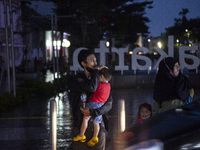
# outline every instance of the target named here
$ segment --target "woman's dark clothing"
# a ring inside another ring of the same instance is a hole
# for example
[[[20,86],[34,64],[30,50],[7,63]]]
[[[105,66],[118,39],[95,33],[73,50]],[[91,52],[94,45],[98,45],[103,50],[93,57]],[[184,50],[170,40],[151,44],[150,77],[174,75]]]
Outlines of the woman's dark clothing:
[[[175,99],[179,99],[183,101],[189,97],[189,89],[192,89],[191,85],[187,77],[180,72],[179,71],[179,75],[176,77],[170,74],[170,69],[173,70],[173,67],[176,62],[174,58],[168,57],[169,58],[165,58],[165,63],[163,59],[159,64],[159,68],[158,73],[156,79],[154,91],[154,95],[153,96],[156,101],[166,101]],[[167,64],[168,66],[168,67],[166,66]],[[169,70],[168,68],[169,67]]]
[[[190,90],[193,91],[193,89],[187,77],[180,72],[179,73],[176,77],[172,75],[173,73],[174,66],[178,61],[175,59],[171,57],[167,57],[161,61],[159,65],[159,69],[157,74],[155,84],[153,98],[154,98],[153,109],[153,115],[158,114],[161,108],[161,111],[165,111],[169,109],[171,109],[184,104],[184,101],[189,98],[190,94]]]

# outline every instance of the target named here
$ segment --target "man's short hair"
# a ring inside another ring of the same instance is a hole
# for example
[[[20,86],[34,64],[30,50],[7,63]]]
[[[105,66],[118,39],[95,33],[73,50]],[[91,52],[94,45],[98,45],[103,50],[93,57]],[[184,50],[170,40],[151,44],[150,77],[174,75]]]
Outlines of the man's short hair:
[[[81,62],[85,62],[86,64],[86,60],[89,55],[94,54],[91,50],[81,50],[78,55],[78,61],[81,67],[84,68],[81,63]]]
[[[103,75],[106,80],[110,81],[112,77],[110,70],[108,68],[104,68],[99,71],[99,75]]]

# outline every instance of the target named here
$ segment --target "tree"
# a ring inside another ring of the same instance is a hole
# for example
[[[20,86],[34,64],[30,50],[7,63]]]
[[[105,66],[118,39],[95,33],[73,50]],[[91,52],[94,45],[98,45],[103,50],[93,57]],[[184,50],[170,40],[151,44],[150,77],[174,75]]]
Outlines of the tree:
[[[180,11],[179,14],[181,17],[182,15],[182,23],[186,23],[187,21],[186,15],[190,12],[189,11],[188,9],[182,9],[181,13]]]
[[[182,9],[181,13],[180,11],[179,14],[179,15],[183,17],[181,18],[175,18],[175,22],[174,26],[167,28],[166,29],[166,35],[174,35],[174,39],[176,40],[177,38],[179,41],[179,46],[183,45],[196,44],[200,41],[200,18],[192,19],[188,20],[186,17],[186,14],[190,12],[189,11],[188,9]]]
[[[57,1],[53,1],[57,7],[56,6],[55,12],[57,16],[75,16],[71,17],[59,19],[58,25],[60,30],[65,31],[71,34],[70,40],[72,41],[72,47],[77,47],[84,46],[90,48],[94,48],[99,42],[103,37],[106,33],[106,38],[118,38],[122,39],[125,44],[135,43],[137,39],[137,33],[142,33],[144,36],[148,34],[148,28],[146,24],[150,20],[145,16],[145,9],[149,8],[150,9],[152,8],[151,4],[153,3],[152,1],[138,2],[126,0],[97,0],[93,1],[89,0],[61,0]]]

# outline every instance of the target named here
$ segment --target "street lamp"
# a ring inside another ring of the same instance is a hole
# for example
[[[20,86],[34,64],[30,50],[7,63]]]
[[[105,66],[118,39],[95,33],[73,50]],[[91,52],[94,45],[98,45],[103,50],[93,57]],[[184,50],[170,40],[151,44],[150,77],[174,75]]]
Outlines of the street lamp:
[[[110,47],[110,42],[108,41],[106,41],[106,47]]]
[[[69,40],[65,39],[63,39],[63,47],[64,47],[68,48],[70,45],[71,44]]]
[[[159,41],[157,44],[157,45],[161,50],[162,46],[162,43]]]
[[[64,32],[63,35],[63,39],[62,43],[63,49],[63,55],[65,59],[65,62],[68,63],[69,54],[68,49],[68,48],[71,44],[69,40],[68,39],[69,36],[72,36],[68,33]]]
[[[176,40],[177,44],[177,48],[179,45],[179,39]]]

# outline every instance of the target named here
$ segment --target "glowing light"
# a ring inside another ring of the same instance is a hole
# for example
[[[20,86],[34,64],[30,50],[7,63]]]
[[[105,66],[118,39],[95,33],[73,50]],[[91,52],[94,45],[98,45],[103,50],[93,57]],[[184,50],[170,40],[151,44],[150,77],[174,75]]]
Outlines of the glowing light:
[[[149,66],[149,70],[152,70],[152,68],[153,67]]]
[[[148,42],[151,42],[151,39],[148,39]]]
[[[179,43],[179,39],[177,39],[176,42]]]
[[[185,29],[185,32],[188,32],[188,29]]]
[[[65,39],[63,39],[63,47],[69,47],[71,43],[70,42],[69,40]]]
[[[57,41],[57,46],[60,47],[61,45],[61,41],[59,41],[61,40]]]
[[[49,47],[51,46],[51,41],[50,40],[46,40],[46,46]]]
[[[162,48],[162,43],[159,41],[157,44],[158,47],[161,48]]]
[[[129,51],[129,54],[132,55],[134,53],[131,51]]]
[[[110,46],[110,42],[108,41],[106,41],[106,47],[109,47]]]
[[[56,46],[56,41],[53,41],[53,46]]]
[[[61,78],[61,75],[59,73],[55,72],[55,78]]]
[[[52,73],[51,74],[50,70],[47,70],[47,75],[45,81],[48,82],[53,82],[54,77]]]
[[[61,40],[57,41],[57,47],[59,51],[61,46],[61,41],[59,41]]]

